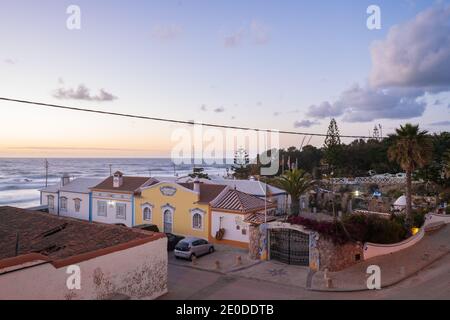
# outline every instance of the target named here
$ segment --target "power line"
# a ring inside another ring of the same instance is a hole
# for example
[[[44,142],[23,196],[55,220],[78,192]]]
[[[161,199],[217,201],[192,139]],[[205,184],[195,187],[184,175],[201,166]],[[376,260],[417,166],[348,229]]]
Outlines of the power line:
[[[180,120],[164,118],[146,116],[106,111],[85,108],[73,107],[62,105],[52,104],[34,101],[0,97],[0,100],[5,101],[39,106],[75,111],[86,112],[107,115],[148,120],[172,123],[191,125],[195,124],[210,127],[226,129],[232,129],[248,131],[267,132],[279,132],[280,134],[299,135],[305,135],[326,137],[328,134],[299,132],[295,131],[288,131],[271,129],[267,129],[226,125],[207,123],[195,123],[191,121]],[[366,139],[373,138],[370,136],[346,135],[339,135],[343,138]]]

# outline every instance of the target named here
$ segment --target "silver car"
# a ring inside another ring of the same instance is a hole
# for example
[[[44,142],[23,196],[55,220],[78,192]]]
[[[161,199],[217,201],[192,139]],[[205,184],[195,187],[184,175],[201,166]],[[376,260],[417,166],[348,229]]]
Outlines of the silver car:
[[[214,252],[214,246],[204,239],[192,237],[188,237],[183,239],[177,243],[175,247],[174,254],[176,258],[183,258],[191,260],[194,256],[197,257],[210,253]]]

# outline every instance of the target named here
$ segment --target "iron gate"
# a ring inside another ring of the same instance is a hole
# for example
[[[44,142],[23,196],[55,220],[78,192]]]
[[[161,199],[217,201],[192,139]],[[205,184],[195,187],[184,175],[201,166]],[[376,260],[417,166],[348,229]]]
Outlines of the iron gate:
[[[309,234],[303,233],[302,232],[290,229],[270,229],[270,259],[274,259],[284,263],[296,265],[309,266]]]

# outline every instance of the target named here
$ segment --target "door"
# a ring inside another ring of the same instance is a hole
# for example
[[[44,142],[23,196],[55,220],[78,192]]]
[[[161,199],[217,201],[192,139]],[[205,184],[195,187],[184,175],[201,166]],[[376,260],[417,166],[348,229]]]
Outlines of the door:
[[[172,211],[167,209],[167,210],[164,211],[164,233],[172,233],[173,221],[173,215]]]
[[[309,234],[303,233],[302,232],[290,229],[271,229],[269,234],[270,238],[270,258],[282,262],[295,265],[309,266]]]

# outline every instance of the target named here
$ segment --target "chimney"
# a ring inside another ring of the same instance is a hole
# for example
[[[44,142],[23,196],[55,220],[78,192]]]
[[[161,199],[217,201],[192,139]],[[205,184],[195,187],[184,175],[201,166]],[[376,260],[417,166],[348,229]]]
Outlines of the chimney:
[[[61,178],[61,185],[63,186],[67,185],[70,181],[70,176],[66,173],[65,172]]]
[[[193,185],[193,191],[198,192],[196,193],[200,193],[200,182],[197,176],[194,180]]]
[[[114,173],[113,178],[113,187],[115,188],[119,188],[123,183],[123,174],[119,171],[118,171]]]

